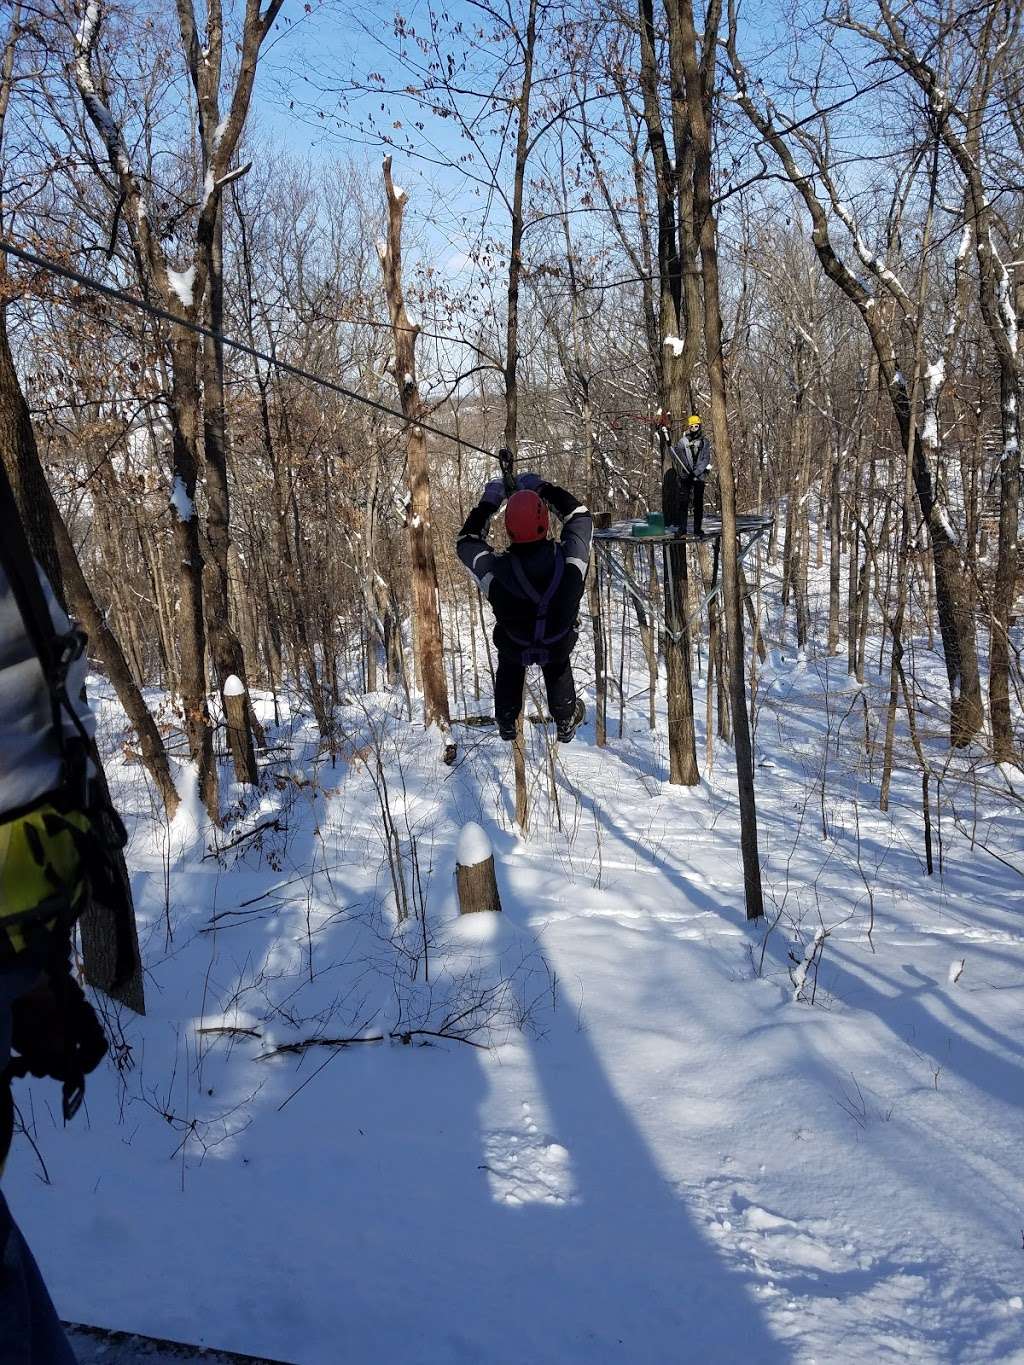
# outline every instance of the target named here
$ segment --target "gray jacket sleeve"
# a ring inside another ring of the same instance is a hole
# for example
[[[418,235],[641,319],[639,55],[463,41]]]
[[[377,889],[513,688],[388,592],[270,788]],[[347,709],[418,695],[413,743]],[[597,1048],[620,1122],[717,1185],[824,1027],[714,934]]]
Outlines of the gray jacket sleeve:
[[[53,712],[41,665],[26,629],[5,573],[0,568],[0,813],[28,805],[56,788],[61,776],[61,755],[59,743],[53,729]],[[94,732],[94,722],[86,702],[79,700],[84,692],[86,664],[84,657],[70,667],[67,691],[90,735]],[[58,603],[41,569],[38,573],[56,630],[64,634],[71,624]],[[62,717],[65,732],[70,736],[77,733],[70,718]]]
[[[705,436],[702,440],[694,460],[694,478],[705,478],[710,471],[713,455],[713,449],[709,439]]]

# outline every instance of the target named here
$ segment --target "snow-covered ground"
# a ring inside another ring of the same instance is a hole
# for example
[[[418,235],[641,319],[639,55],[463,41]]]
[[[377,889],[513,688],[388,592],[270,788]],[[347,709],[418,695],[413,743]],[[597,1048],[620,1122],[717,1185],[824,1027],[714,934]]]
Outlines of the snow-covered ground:
[[[758,793],[768,924],[745,925],[731,750],[719,744],[713,770],[695,790],[668,786],[664,737],[648,732],[642,695],[626,706],[623,736],[598,751],[589,720],[575,744],[550,753],[543,727],[531,727],[534,821],[529,840],[513,831],[511,752],[488,730],[460,729],[460,763],[452,770],[383,695],[345,708],[341,757],[315,759],[311,727],[297,709],[271,734],[277,761],[261,792],[216,839],[221,845],[262,824],[259,836],[204,859],[212,837],[182,816],[170,830],[155,820],[137,770],[111,765],[112,780],[136,819],[131,855],[148,971],[146,1020],[122,1017],[131,1065],[107,1068],[90,1083],[87,1120],[62,1131],[51,1091],[37,1083],[23,1103],[40,1155],[20,1140],[5,1184],[65,1318],[310,1365],[520,1365],[689,1362],[1024,1361],[1024,1030],[1024,820],[998,771],[950,766],[933,819],[935,875],[925,875],[920,776],[901,764],[888,815],[877,811],[880,758],[866,771],[862,695],[848,688],[843,660],[807,662],[774,652],[759,683],[757,709]],[[494,847],[504,914],[457,918],[453,868],[460,829],[475,820]],[[414,913],[399,930],[381,834],[384,784]],[[297,1040],[394,1035],[394,1040],[265,1055]],[[877,725],[883,682],[872,675],[864,692]]]

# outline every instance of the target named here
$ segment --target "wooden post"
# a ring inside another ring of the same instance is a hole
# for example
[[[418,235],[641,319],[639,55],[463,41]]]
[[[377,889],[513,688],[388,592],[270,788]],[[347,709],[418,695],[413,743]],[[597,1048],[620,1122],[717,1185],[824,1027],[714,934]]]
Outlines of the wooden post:
[[[461,830],[456,853],[456,880],[460,915],[484,911],[501,912],[501,906],[495,872],[493,853],[486,832],[476,822],[470,822]]]
[[[517,722],[513,751],[516,803],[515,820],[524,838],[529,833],[529,798],[526,775],[525,737],[523,716],[521,712]]]

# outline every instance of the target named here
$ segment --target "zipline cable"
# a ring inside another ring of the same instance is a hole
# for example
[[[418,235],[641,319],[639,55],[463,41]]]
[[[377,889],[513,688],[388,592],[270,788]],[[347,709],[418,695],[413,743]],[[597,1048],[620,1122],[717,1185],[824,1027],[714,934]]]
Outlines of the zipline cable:
[[[309,383],[317,385],[386,414],[406,425],[412,425],[494,460],[498,459],[496,453],[420,420],[411,422],[404,414],[360,393],[261,351],[250,345],[198,323],[186,320],[152,303],[17,246],[6,239],[0,237],[0,250],[29,264],[138,310],[204,337],[211,339]]]

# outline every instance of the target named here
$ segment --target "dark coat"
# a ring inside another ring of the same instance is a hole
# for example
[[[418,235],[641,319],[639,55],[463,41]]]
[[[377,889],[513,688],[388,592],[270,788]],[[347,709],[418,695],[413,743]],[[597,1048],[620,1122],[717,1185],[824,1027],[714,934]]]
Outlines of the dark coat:
[[[593,524],[589,510],[565,489],[545,482],[536,492],[563,521],[560,541],[545,540],[511,547],[506,552],[496,553],[486,540],[490,520],[499,509],[491,502],[481,502],[471,511],[457,538],[457,550],[460,560],[473,576],[495,612],[496,624],[493,639],[500,655],[521,662],[535,635],[538,608],[523,589],[512,561],[514,557],[537,594],[544,594],[556,570],[556,556],[562,560],[562,578],[547,610],[546,633],[551,661],[567,658],[577,640],[577,618],[590,558]]]

